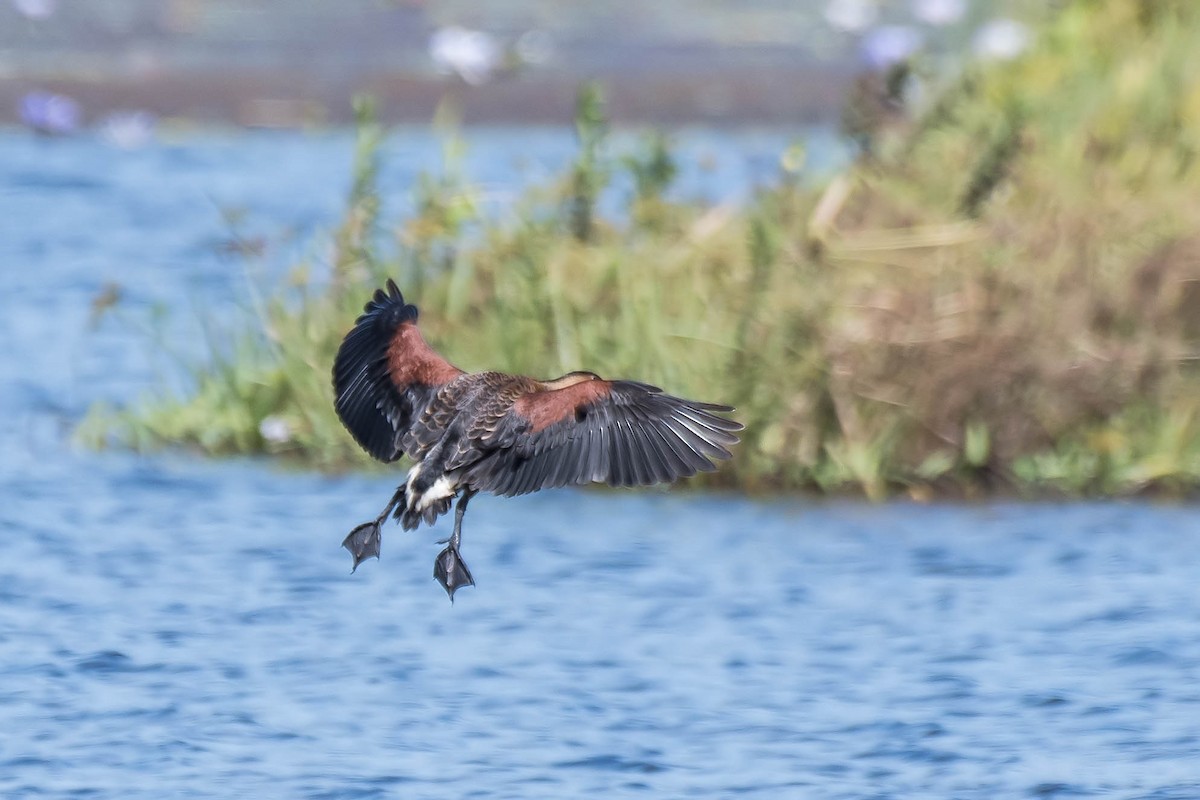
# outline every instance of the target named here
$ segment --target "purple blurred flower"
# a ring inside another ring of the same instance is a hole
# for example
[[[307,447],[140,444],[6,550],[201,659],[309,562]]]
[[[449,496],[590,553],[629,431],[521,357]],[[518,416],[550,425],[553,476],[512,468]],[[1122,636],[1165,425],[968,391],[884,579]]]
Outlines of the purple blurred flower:
[[[973,41],[973,50],[979,58],[987,60],[1009,60],[1021,54],[1029,45],[1031,37],[1027,27],[1020,22],[1010,19],[995,19],[983,25],[976,34]]]
[[[860,42],[859,49],[860,58],[867,67],[874,70],[884,70],[911,57],[923,45],[923,36],[918,30],[910,26],[890,25],[875,28],[865,34]]]
[[[55,12],[57,3],[56,0],[11,0],[13,8],[19,13],[29,19],[44,19],[49,17]]]
[[[22,97],[19,104],[18,113],[23,123],[32,129],[42,134],[64,135],[74,132],[79,128],[81,120],[81,110],[78,102],[68,96],[42,91],[33,91]]]
[[[966,9],[966,0],[913,0],[912,6],[914,17],[927,24],[938,26],[951,24],[958,21],[964,16]]]

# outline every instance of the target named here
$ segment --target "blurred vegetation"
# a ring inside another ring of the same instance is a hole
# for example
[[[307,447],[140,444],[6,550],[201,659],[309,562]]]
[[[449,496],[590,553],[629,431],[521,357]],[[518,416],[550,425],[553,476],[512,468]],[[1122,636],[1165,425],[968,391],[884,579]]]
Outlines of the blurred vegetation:
[[[480,217],[475,190],[452,168],[418,186],[419,212],[390,231],[395,247],[382,245],[373,155],[381,133],[361,106],[358,170],[326,282],[304,263],[230,348],[216,353],[189,397],[160,399],[130,412],[96,414],[85,427],[96,440],[110,433],[139,448],[184,442],[214,453],[277,451],[329,469],[367,462],[333,413],[329,373],[334,351],[374,287],[391,276],[421,308],[425,335],[457,365],[553,376],[577,367],[654,382],[677,394],[736,405],[747,430],[734,458],[711,481],[753,490],[860,490],[874,498],[901,491],[919,498],[995,490],[1100,495],[1146,491],[1185,492],[1200,487],[1200,29],[1200,5],[1188,0],[1081,0],[1065,5],[1021,59],[973,67],[921,115],[878,135],[865,158],[825,185],[811,188],[787,172],[745,208],[703,207],[667,199],[676,167],[665,139],[652,137],[642,152],[615,158],[607,152],[600,98],[589,89],[579,101],[580,155],[561,180],[523,197],[515,226]],[[598,218],[595,196],[617,170],[627,170],[636,189],[626,221]]]

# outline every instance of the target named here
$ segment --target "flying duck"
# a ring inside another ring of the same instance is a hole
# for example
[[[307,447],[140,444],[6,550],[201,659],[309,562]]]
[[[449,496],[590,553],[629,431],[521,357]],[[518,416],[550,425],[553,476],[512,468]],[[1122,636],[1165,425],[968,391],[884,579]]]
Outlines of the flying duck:
[[[353,556],[353,567],[380,553],[381,525],[393,513],[406,531],[431,524],[458,498],[453,531],[435,562],[434,575],[453,601],[456,590],[475,581],[460,553],[462,521],[469,501],[479,491],[511,497],[547,488],[596,482],[623,487],[653,485],[716,469],[712,459],[728,459],[742,424],[720,415],[734,410],[730,406],[692,401],[666,394],[656,387],[632,380],[607,380],[589,371],[575,371],[549,381],[492,371],[468,373],[452,365],[427,344],[417,326],[418,313],[389,278],[385,289],[377,290],[339,348],[332,370],[336,412],[352,436],[373,458],[390,463],[406,454],[415,462],[378,518],[353,528],[342,544]]]

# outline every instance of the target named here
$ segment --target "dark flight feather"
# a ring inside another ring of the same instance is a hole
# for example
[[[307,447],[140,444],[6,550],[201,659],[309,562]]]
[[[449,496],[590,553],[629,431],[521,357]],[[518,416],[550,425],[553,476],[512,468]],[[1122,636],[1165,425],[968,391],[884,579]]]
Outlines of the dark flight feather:
[[[333,368],[335,406],[340,419],[361,446],[374,457],[385,462],[394,461],[403,454],[403,438],[440,385],[461,372],[450,365],[425,344],[416,328],[417,307],[406,303],[395,283],[389,279],[386,292],[378,289],[340,346]]]
[[[615,486],[645,486],[716,469],[710,458],[729,459],[728,447],[736,443],[741,424],[716,414],[732,410],[726,406],[694,402],[662,393],[655,387],[632,381],[606,381],[597,378],[548,391],[537,388],[516,398],[505,415],[498,420],[493,439],[512,443],[507,448],[491,450],[464,471],[463,480],[479,490],[510,496],[552,487],[600,481]]]
[[[355,438],[375,457],[390,462],[405,453],[418,460],[433,458],[437,474],[454,474],[457,483],[501,495],[519,495],[546,488],[595,482],[628,487],[661,483],[716,469],[712,459],[727,459],[743,425],[720,415],[733,410],[728,406],[692,401],[666,394],[658,387],[632,380],[607,381],[592,373],[580,372],[547,381],[495,372],[467,374],[448,364],[425,343],[416,328],[417,308],[407,304],[391,280],[386,291],[378,291],[344,341],[333,368],[338,413]]]

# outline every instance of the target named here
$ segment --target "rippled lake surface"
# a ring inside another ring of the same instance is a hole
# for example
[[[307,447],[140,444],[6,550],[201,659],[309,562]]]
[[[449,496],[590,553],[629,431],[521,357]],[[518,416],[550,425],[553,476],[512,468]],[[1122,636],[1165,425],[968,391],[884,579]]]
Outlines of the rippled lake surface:
[[[245,291],[242,263],[221,255],[222,209],[244,208],[262,230],[295,229],[294,250],[335,216],[349,170],[349,138],[276,134],[196,137],[126,153],[89,139],[47,142],[0,133],[0,478],[0,798],[352,798],[795,797],[799,798],[1200,797],[1200,515],[1193,507],[1140,504],[862,505],[660,493],[556,491],[514,500],[477,497],[464,527],[464,553],[479,583],[450,604],[432,578],[432,561],[448,528],[386,531],[382,557],[351,573],[341,537],[384,505],[395,483],[387,478],[283,473],[269,463],[87,453],[70,446],[70,428],[97,398],[128,402],[172,379],[135,321],[159,304],[173,313],[159,335],[188,353],[188,309],[218,312]],[[567,157],[572,145],[563,131],[473,133],[471,169],[502,196],[529,175]],[[693,190],[734,198],[761,175],[784,135],[695,135],[693,146],[715,152],[713,170],[686,176]],[[385,183],[397,196],[437,145],[426,133],[407,132],[394,139]],[[89,302],[108,280],[123,284],[125,317],[89,323]]]

